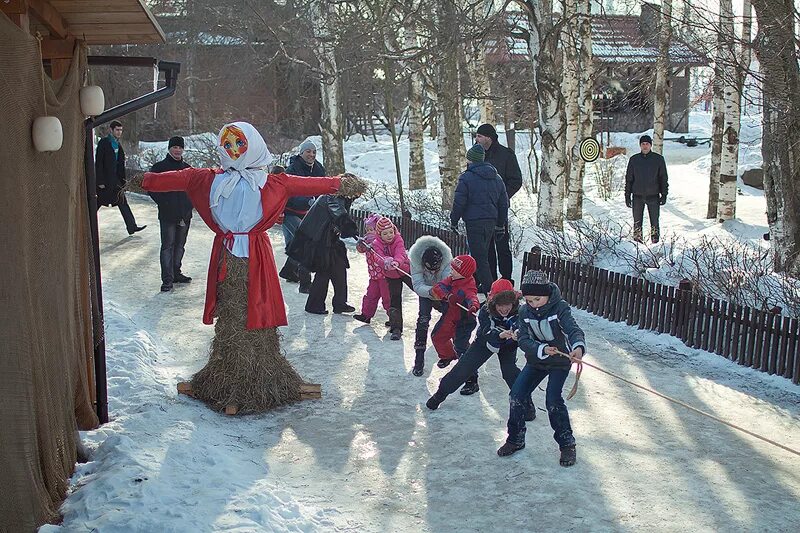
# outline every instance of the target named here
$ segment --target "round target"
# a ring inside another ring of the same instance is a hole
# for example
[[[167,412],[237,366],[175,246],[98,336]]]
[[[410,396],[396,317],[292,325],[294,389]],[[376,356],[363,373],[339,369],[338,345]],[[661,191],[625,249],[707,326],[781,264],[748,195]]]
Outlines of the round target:
[[[579,149],[580,157],[586,162],[594,162],[600,157],[600,144],[594,137],[587,137],[580,142]]]

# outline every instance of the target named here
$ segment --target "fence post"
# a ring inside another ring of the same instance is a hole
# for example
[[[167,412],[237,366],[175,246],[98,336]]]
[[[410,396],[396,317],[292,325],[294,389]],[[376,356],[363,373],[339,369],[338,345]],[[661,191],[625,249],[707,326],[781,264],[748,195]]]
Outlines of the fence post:
[[[687,340],[686,334],[688,322],[694,317],[690,316],[691,307],[692,285],[691,280],[684,278],[679,283],[676,295],[676,314],[678,321],[676,331],[676,336],[686,343]]]
[[[542,251],[539,246],[533,246],[530,251],[529,260],[528,270],[541,270],[541,265]]]

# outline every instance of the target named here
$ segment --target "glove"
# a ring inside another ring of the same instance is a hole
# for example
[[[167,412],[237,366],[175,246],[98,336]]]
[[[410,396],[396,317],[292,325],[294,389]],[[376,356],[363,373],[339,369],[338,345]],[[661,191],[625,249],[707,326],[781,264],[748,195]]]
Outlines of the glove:
[[[661,195],[659,200],[659,204],[661,205],[665,205],[667,200],[667,196],[665,195]]]
[[[393,268],[395,266],[392,264],[397,262],[391,257],[387,257],[383,259],[384,265],[384,269],[389,270]]]
[[[626,207],[631,208],[632,206],[632,195],[626,195],[625,197],[625,201]]]
[[[505,227],[501,226],[497,226],[494,228],[494,232],[495,240],[502,240],[505,236],[506,234]]]

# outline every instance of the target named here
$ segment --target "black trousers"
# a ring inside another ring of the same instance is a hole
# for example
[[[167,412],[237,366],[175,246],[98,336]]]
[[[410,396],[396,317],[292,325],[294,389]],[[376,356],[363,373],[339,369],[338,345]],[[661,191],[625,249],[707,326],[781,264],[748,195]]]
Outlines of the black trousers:
[[[329,283],[333,285],[334,293],[332,303],[334,311],[343,308],[347,302],[347,263],[346,252],[342,243],[341,249],[337,246],[331,251],[329,268],[325,270],[318,270],[314,276],[305,307],[306,311],[324,311],[326,307],[326,301]]]
[[[441,379],[438,390],[440,394],[447,395],[451,394],[460,386],[470,379],[477,379],[478,369],[488,361],[493,354],[486,345],[484,339],[476,339],[464,355],[460,357],[456,365]],[[517,350],[516,346],[510,350],[502,350],[497,353],[503,378],[511,391],[515,381],[520,373],[520,369],[516,366]]]
[[[494,220],[477,220],[465,222],[467,242],[470,254],[475,259],[477,268],[475,275],[478,291],[484,293],[488,293],[493,281],[490,271],[489,260],[489,251],[494,235]]]
[[[498,280],[498,267],[501,278],[513,280],[513,258],[510,246],[510,241],[508,224],[505,224],[505,236],[500,239],[494,238],[488,249],[488,260],[492,281]]]
[[[659,195],[645,196],[634,195],[632,203],[633,216],[634,222],[633,227],[634,239],[640,242],[643,240],[643,231],[642,233],[644,209],[646,205],[650,223],[650,233],[652,242],[657,242],[660,236],[659,221],[660,210]]]
[[[402,305],[402,288],[404,284],[413,290],[412,282],[410,277],[404,275],[400,278],[386,278],[388,284],[390,297],[390,307],[393,308],[401,309]]]
[[[174,277],[181,272],[182,259],[183,259],[190,221],[167,221],[159,220],[160,225],[161,243],[160,257],[161,273],[161,277],[163,285],[172,285],[174,281]]]

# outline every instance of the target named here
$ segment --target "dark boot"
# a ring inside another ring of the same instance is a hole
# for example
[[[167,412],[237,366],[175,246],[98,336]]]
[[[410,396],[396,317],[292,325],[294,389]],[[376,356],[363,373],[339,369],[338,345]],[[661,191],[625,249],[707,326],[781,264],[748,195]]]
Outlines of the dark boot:
[[[439,406],[446,398],[446,396],[442,395],[437,391],[427,400],[426,405],[430,410],[436,410]]]
[[[466,396],[474,394],[480,391],[479,386],[477,376],[472,376],[466,381],[464,385],[460,391],[460,394]]]
[[[561,448],[561,454],[559,462],[561,466],[567,467],[572,466],[576,463],[576,445],[572,445]]]
[[[437,365],[438,368],[445,368],[451,364],[455,359],[451,359],[439,358]]]
[[[192,278],[183,274],[179,272],[179,273],[175,274],[174,277],[174,282],[177,283],[190,283],[192,280]]]
[[[367,317],[363,314],[355,314],[357,315],[353,315],[353,318],[357,320],[366,324],[370,324],[371,320],[371,318]]]
[[[403,328],[403,320],[402,313],[401,309],[392,307],[388,311],[390,327],[391,336],[391,340],[400,340]]]
[[[516,444],[508,441],[497,450],[497,455],[502,457],[511,455],[517,451],[524,449],[525,445],[524,442],[520,444]]]
[[[424,361],[425,349],[423,348],[421,349],[416,349],[415,360],[414,366],[411,373],[415,376],[422,376],[424,372]]]
[[[333,312],[336,314],[349,313],[355,311],[355,307],[352,306],[348,304],[344,304],[344,305],[340,307],[334,308]]]

